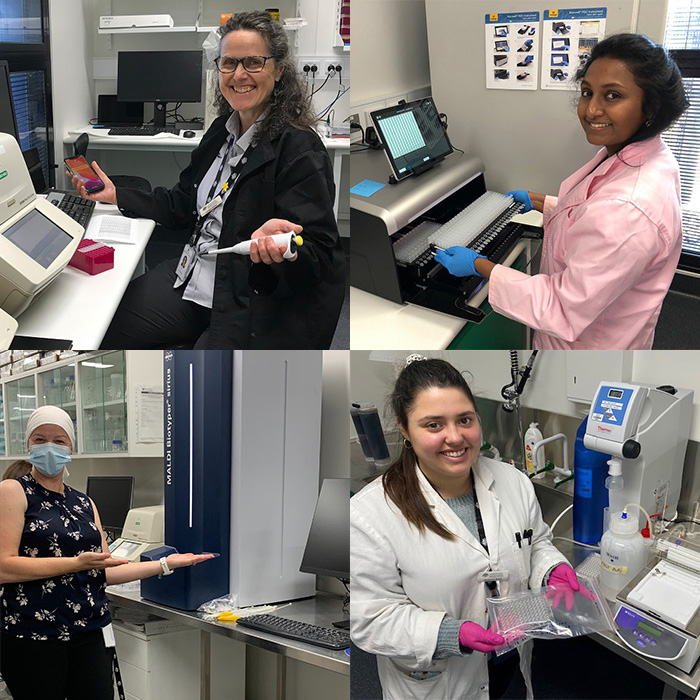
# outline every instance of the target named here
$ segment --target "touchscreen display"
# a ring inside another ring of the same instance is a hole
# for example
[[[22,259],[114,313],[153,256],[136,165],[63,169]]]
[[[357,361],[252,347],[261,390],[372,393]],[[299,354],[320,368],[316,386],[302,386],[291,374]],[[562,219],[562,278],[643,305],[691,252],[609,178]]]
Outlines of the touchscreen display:
[[[432,99],[426,98],[420,100],[373,112],[371,116],[385,146],[384,150],[392,166],[396,178],[401,179],[437,162],[453,151]]]
[[[73,238],[53,222],[34,208],[28,214],[2,234],[6,238],[36,262],[47,270],[65,248],[72,242]]]

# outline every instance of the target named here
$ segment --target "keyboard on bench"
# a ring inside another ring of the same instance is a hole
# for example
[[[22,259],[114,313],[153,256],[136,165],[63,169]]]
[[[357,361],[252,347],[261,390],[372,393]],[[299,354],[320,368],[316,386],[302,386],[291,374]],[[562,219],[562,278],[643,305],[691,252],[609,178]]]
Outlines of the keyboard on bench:
[[[341,650],[350,647],[350,635],[347,630],[323,627],[267,614],[242,617],[236,621],[239,626],[257,630],[311,644],[335,650]]]
[[[126,136],[153,136],[162,133],[175,133],[175,127],[138,126],[132,127],[111,127],[107,135]]]
[[[86,229],[95,207],[95,202],[90,200],[86,200],[82,198],[74,192],[54,190],[49,190],[47,194],[47,201],[52,203]]]

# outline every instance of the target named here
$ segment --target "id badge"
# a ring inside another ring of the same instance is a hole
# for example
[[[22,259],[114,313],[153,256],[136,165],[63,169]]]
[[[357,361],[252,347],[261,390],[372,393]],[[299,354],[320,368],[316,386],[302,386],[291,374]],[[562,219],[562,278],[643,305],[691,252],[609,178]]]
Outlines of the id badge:
[[[185,247],[177,266],[176,271],[176,276],[179,282],[183,283],[192,270],[196,257],[195,247],[188,243]]]
[[[201,218],[205,217],[212,211],[222,204],[223,200],[221,196],[217,195],[216,197],[199,209],[199,214]]]
[[[105,646],[107,648],[115,648],[116,644],[113,627],[111,621],[107,626],[103,627],[102,630]]]

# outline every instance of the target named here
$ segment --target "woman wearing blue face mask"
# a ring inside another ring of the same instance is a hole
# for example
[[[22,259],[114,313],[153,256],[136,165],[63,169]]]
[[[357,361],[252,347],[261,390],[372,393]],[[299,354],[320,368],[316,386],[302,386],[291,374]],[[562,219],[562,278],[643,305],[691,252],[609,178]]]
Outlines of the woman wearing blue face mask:
[[[28,475],[0,482],[0,672],[15,700],[113,700],[112,666],[114,657],[114,644],[105,586],[144,578],[203,561],[214,555],[175,554],[160,562],[131,563],[111,558],[102,530],[98,512],[91,498],[63,483],[66,465],[70,462],[75,437],[72,420],[66,412],[56,406],[44,406],[33,412],[28,421],[26,434],[32,471]]]

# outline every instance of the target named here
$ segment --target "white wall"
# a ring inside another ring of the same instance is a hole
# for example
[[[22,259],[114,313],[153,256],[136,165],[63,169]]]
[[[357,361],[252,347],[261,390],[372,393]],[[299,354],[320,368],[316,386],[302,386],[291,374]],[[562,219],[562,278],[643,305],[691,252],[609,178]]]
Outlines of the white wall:
[[[694,408],[690,439],[700,442],[700,351],[632,351],[632,372],[631,381],[652,384],[669,384],[694,390]],[[522,406],[579,418],[587,413],[586,406],[568,400],[566,390],[567,353],[576,351],[540,351],[536,358],[533,371],[521,399]],[[510,382],[510,363],[508,351],[445,351],[441,352],[424,352],[425,355],[447,359],[460,369],[471,373],[467,380],[476,396],[501,401],[501,388]],[[387,393],[391,390],[399,364],[369,361],[367,352],[353,350],[351,362],[351,399],[377,403],[386,430],[394,427],[383,414]],[[606,379],[606,357],[613,357],[606,351],[600,351],[600,379]],[[520,350],[519,359],[521,365],[525,364],[530,353]],[[348,416],[351,437],[356,438],[356,433]],[[396,353],[395,358],[403,360],[409,353]]]
[[[423,89],[430,83],[427,35],[425,20],[425,0],[353,0],[351,26],[352,48],[352,107],[372,103],[394,95],[407,94]]]
[[[328,350],[323,352],[323,385],[321,431],[321,479],[330,478],[349,478],[349,444],[350,434],[347,418],[349,400],[349,382],[350,376],[349,351],[339,350]]]
[[[63,159],[72,152],[64,155],[63,139],[67,132],[77,124],[86,124],[93,115],[92,102],[92,29],[89,10],[90,0],[49,0],[49,13],[53,102],[54,142],[54,158],[59,167],[57,174],[57,183],[60,187],[63,180]]]

